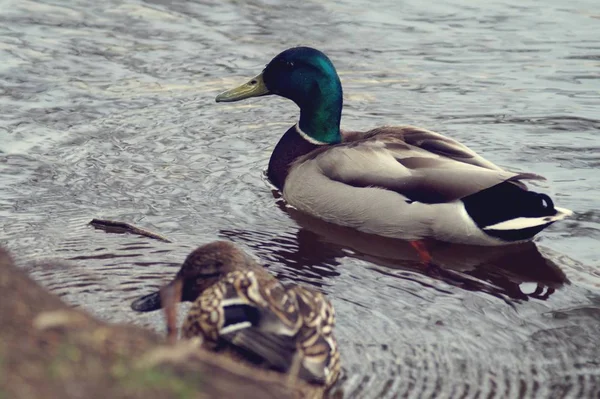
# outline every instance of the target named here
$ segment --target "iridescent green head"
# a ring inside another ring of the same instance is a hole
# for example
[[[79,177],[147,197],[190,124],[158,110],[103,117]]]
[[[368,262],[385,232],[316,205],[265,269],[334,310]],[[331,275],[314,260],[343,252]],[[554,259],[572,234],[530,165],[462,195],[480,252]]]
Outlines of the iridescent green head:
[[[287,98],[295,102],[301,108],[301,113],[299,125],[301,130],[315,140],[325,143],[336,143],[340,141],[340,134],[339,130],[342,106],[342,89],[340,81],[334,66],[327,56],[318,50],[307,47],[297,47],[286,50],[275,57],[266,67],[263,72],[243,85],[220,94],[216,98],[216,102],[225,102],[238,101],[246,98],[274,94]]]

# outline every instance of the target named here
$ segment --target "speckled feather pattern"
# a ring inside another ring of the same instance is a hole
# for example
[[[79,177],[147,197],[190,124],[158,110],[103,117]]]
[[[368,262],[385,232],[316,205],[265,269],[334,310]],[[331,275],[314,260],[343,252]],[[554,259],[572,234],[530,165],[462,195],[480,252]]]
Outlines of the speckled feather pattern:
[[[257,273],[251,270],[230,272],[209,288],[205,289],[193,304],[182,327],[182,335],[186,338],[202,336],[208,346],[213,345],[221,338],[225,320],[225,308],[227,303],[235,302],[254,306],[259,309],[264,319],[259,325],[247,327],[256,331],[288,337],[295,341],[296,350],[301,359],[301,377],[330,385],[336,381],[340,371],[340,359],[336,341],[333,335],[333,328],[335,324],[335,315],[333,307],[323,294],[306,288],[294,285],[285,286],[269,274]]]

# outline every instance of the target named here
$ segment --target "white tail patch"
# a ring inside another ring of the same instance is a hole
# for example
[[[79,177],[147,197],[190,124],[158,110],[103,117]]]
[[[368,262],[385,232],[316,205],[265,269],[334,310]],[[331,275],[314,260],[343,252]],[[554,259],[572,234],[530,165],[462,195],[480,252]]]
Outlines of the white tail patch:
[[[563,208],[555,207],[556,213],[555,215],[538,217],[520,217],[484,227],[483,230],[520,230],[547,224],[563,219],[573,214],[573,211]]]
[[[555,207],[555,209],[557,212],[557,214],[553,216],[556,217],[562,215],[559,220],[569,216],[573,215],[574,212],[570,210],[565,208]]]

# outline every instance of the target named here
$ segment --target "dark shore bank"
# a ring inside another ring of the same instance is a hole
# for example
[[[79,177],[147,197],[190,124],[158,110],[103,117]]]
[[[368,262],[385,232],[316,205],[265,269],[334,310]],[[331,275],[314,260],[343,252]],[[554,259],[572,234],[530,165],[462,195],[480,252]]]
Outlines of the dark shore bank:
[[[7,251],[0,247],[0,289],[2,293],[0,304],[0,399],[33,398],[260,398],[321,397],[322,393],[319,388],[302,383],[289,381],[285,375],[254,369],[221,356],[193,347],[191,343],[180,343],[175,346],[168,345],[163,338],[151,332],[134,326],[110,324],[100,321],[78,309],[74,309],[30,279],[25,272],[16,267]]]

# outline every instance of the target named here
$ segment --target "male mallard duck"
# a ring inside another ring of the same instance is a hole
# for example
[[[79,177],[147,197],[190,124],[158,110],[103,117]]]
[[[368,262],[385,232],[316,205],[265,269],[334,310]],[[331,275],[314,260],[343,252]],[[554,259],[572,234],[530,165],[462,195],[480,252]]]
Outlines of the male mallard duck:
[[[188,256],[174,279],[161,291],[149,294],[132,302],[132,309],[139,311],[152,311],[164,306],[166,310],[169,335],[175,332],[175,315],[169,304],[170,298],[177,297],[176,301],[194,301],[182,326],[182,335],[186,338],[201,336],[207,348],[223,346],[257,357],[269,367],[296,374],[305,380],[330,386],[336,381],[340,371],[339,354],[336,341],[332,332],[335,322],[333,307],[323,294],[300,286],[282,284],[242,250],[230,242],[218,241],[199,247]]]
[[[508,172],[488,161],[457,141],[428,130],[411,126],[380,127],[363,133],[341,131],[342,89],[336,70],[327,56],[314,48],[298,47],[286,50],[275,57],[260,74],[243,85],[217,95],[216,102],[238,101],[246,98],[274,94],[290,99],[300,107],[300,121],[285,133],[276,146],[270,158],[268,176],[289,204],[301,211],[335,224],[347,226],[369,233],[412,241],[418,250],[423,250],[419,240],[431,238],[449,242],[478,245],[499,245],[526,241],[554,222],[573,213],[569,210],[556,207],[547,195],[529,191],[522,180],[544,179],[536,174]]]

